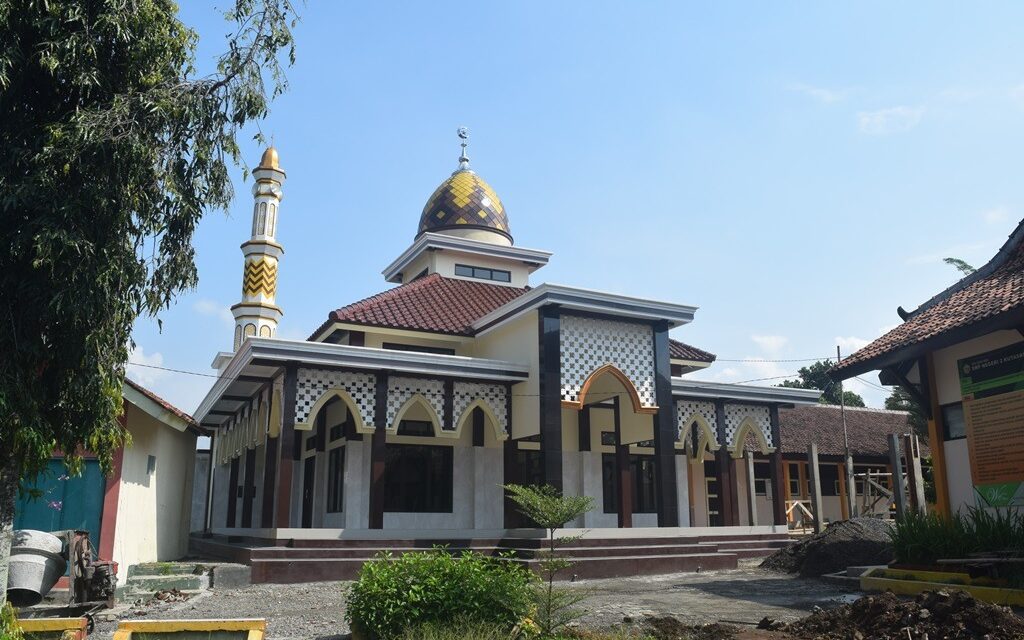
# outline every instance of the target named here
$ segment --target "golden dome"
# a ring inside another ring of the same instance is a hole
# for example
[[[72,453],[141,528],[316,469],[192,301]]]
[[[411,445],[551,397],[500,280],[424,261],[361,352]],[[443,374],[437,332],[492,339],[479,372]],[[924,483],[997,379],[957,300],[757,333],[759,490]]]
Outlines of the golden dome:
[[[461,167],[437,187],[424,207],[418,228],[417,237],[426,232],[460,229],[483,229],[495,232],[512,241],[505,209],[500,200],[490,185],[472,171]]]
[[[278,152],[272,145],[266,149],[261,158],[261,160],[257,168],[262,169],[269,169],[280,170]]]

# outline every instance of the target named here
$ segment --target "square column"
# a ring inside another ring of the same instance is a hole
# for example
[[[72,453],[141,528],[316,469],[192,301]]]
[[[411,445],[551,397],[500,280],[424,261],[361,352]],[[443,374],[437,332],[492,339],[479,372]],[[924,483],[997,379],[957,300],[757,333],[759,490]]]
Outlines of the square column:
[[[653,422],[655,458],[655,472],[657,519],[658,527],[675,527],[679,526],[675,445],[677,434],[675,407],[672,396],[668,327],[666,323],[660,322],[654,328],[655,393],[658,410]]]
[[[539,364],[539,422],[544,482],[561,491],[563,487],[562,464],[561,383],[560,326],[560,311],[557,306],[549,305],[538,310]]]
[[[771,431],[776,450],[769,455],[769,461],[770,481],[772,493],[772,502],[773,524],[778,525],[788,525],[788,520],[786,510],[786,485],[784,463],[781,452],[781,442],[778,406],[772,406],[769,410]]]
[[[369,522],[369,529],[383,529],[384,515],[384,489],[386,448],[388,377],[386,373],[377,374],[375,394],[375,427],[370,444]]]
[[[274,527],[279,528],[288,528],[291,524],[291,506],[293,471],[293,464],[296,452],[294,430],[295,420],[298,365],[290,361],[285,367],[282,414],[282,424],[278,440],[277,490],[274,511]]]

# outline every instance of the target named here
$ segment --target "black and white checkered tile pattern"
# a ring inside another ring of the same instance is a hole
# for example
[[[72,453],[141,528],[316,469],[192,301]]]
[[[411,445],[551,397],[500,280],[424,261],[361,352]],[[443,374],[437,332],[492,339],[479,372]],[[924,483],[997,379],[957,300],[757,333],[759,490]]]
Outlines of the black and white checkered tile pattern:
[[[687,442],[690,437],[690,426],[698,415],[703,419],[714,434],[716,427],[716,411],[715,404],[711,402],[687,401],[676,401],[677,427],[677,441]],[[719,444],[716,437],[708,444],[716,449]],[[698,443],[691,443],[692,452]]]
[[[727,443],[730,448],[742,447],[743,443],[736,443],[736,436],[744,421],[749,418],[762,433],[769,447],[774,447],[771,430],[770,413],[767,407],[762,406],[735,404],[725,404],[725,420]]]
[[[439,419],[443,421],[444,387],[443,381],[417,378],[399,377],[390,377],[388,381],[387,416],[387,422],[389,430],[397,430],[398,426],[395,421],[398,413],[406,402],[417,394],[422,395],[435,412]],[[443,429],[448,430],[453,429],[455,425],[442,425]]]
[[[453,390],[453,413],[456,425],[460,423],[468,407],[477,400],[481,400],[486,403],[493,412],[498,423],[498,427],[502,433],[508,435],[507,398],[506,386],[501,385],[455,382]]]
[[[297,373],[296,407],[295,420],[296,424],[306,424],[310,419],[310,410],[323,394],[330,390],[344,390],[358,406],[364,425],[373,425],[375,420],[375,376],[371,374],[300,368]]]
[[[652,328],[647,325],[568,315],[562,316],[560,325],[561,395],[563,400],[577,402],[583,384],[593,371],[607,364],[611,364],[623,372],[634,385],[643,406],[655,406],[655,370]]]

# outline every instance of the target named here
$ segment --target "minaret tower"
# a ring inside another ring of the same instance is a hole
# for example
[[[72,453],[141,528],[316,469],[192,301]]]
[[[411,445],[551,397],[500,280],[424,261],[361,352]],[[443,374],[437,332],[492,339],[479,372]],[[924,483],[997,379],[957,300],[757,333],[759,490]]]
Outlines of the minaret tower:
[[[279,260],[284,251],[282,246],[275,241],[283,185],[286,175],[279,165],[278,153],[274,147],[270,147],[264,152],[259,165],[252,171],[256,181],[253,187],[254,205],[251,238],[241,245],[244,258],[244,271],[241,302],[231,307],[235,320],[233,350],[237,350],[245,338],[254,336],[263,337],[274,337],[283,312],[275,303],[277,277]]]

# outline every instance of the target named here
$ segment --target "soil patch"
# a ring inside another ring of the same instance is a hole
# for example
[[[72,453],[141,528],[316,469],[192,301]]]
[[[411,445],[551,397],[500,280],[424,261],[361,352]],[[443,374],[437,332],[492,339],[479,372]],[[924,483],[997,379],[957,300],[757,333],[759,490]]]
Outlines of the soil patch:
[[[979,601],[963,591],[922,592],[915,600],[905,602],[890,592],[862,597],[853,603],[826,610],[818,610],[803,619],[789,624],[779,625],[767,620],[760,626],[784,631],[794,637],[820,640],[916,640],[926,638],[934,640],[1018,640],[1024,637],[1024,620],[1008,608]]]
[[[849,566],[877,565],[886,564],[893,559],[891,540],[889,534],[892,526],[887,522],[871,518],[857,518],[829,524],[824,531],[776,552],[764,560],[760,566],[775,571],[798,574],[805,577],[816,577],[829,573],[843,571]]]

